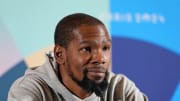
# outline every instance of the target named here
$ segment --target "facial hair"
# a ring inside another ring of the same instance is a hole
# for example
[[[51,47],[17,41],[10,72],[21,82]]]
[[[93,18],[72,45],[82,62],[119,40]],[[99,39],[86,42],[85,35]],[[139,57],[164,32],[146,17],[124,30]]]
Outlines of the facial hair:
[[[94,93],[98,96],[102,96],[102,93],[107,89],[108,85],[107,77],[108,73],[106,70],[105,75],[105,77],[103,81],[99,83],[97,83],[93,80],[90,80],[87,75],[88,71],[86,68],[85,68],[83,72],[84,76],[82,80],[78,80],[73,74],[74,73],[69,73],[72,75],[70,75],[72,79],[73,80],[81,87],[86,91],[90,93],[91,92],[96,92]]]

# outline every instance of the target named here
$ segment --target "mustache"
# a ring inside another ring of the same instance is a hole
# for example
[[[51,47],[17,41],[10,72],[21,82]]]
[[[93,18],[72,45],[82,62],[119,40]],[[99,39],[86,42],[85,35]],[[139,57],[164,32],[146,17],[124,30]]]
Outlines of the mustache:
[[[85,67],[83,71],[84,71],[85,75],[87,72],[93,72],[102,73],[106,73],[108,71],[104,68],[106,67],[100,66],[95,66],[93,67]]]

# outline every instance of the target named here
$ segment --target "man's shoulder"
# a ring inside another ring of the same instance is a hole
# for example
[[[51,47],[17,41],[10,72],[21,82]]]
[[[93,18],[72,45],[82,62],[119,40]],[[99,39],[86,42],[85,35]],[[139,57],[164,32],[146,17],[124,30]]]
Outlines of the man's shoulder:
[[[109,72],[109,79],[117,79],[117,80],[130,79],[125,75],[120,73],[118,74],[112,73],[114,72]]]
[[[127,77],[126,75],[122,74],[116,74],[112,72],[110,72],[109,75],[109,82],[114,85],[119,85],[117,84],[126,85],[134,85],[134,82]]]
[[[39,85],[45,82],[40,78],[41,77],[35,74],[26,74],[24,75],[23,76],[19,78],[13,83],[11,88],[15,88],[28,87],[28,88]]]
[[[25,75],[17,79],[12,85],[9,91],[8,98],[8,99],[33,99],[40,100],[41,98],[41,93],[49,89],[44,89],[47,88],[48,88],[48,86],[39,76],[32,74],[25,74]],[[20,101],[22,100],[17,100]],[[29,101],[31,100],[26,100]],[[9,101],[11,100],[7,100]]]

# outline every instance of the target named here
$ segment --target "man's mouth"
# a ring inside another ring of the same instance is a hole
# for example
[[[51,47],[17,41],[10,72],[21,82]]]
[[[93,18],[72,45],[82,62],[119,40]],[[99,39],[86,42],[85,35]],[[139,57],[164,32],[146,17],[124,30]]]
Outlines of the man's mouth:
[[[97,68],[90,68],[92,69],[88,69],[88,72],[94,72],[101,73],[105,73],[107,71],[105,69]]]
[[[104,78],[106,71],[105,69],[99,68],[92,68],[87,70],[87,74],[92,77],[97,79],[97,78],[101,79]]]

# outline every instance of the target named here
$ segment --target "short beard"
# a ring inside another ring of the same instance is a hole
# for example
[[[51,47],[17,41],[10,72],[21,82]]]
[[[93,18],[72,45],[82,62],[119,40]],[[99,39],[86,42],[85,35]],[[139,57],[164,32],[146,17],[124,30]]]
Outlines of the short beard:
[[[95,81],[91,80],[87,77],[88,70],[86,69],[85,68],[83,72],[84,76],[83,79],[81,81],[77,79],[72,75],[71,76],[74,81],[81,87],[86,91],[90,93],[91,92],[95,92],[96,95],[101,97],[104,95],[102,95],[105,90],[106,90],[108,86],[108,82],[107,78],[108,72],[106,71],[105,77],[103,81],[100,83],[96,83]]]

